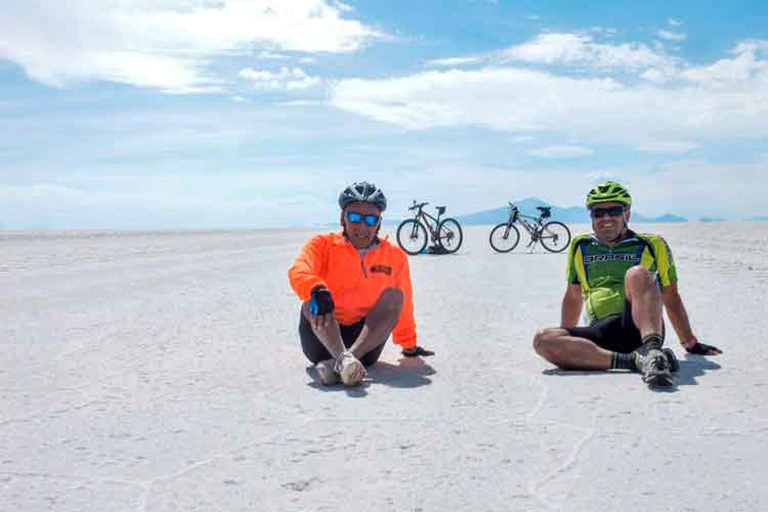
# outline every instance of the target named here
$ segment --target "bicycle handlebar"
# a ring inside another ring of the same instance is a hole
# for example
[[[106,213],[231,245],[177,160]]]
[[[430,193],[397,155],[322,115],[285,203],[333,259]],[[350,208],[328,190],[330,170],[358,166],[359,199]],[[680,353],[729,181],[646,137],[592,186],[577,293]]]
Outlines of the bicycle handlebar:
[[[412,210],[420,209],[429,204],[428,202],[417,204],[414,199],[414,202],[412,206],[407,209]]]

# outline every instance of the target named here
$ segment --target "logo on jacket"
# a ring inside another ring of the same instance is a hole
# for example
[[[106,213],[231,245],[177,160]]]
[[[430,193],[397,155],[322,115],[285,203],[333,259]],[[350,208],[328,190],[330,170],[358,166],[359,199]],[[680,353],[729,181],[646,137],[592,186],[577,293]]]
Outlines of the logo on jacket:
[[[372,273],[383,273],[387,275],[391,275],[392,271],[392,267],[384,265],[373,265],[370,269],[371,274]]]

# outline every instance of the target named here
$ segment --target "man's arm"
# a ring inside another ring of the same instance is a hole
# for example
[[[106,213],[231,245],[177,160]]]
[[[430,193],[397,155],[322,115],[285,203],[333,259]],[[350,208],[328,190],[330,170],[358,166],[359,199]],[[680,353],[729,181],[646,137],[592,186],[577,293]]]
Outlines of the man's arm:
[[[326,263],[328,249],[322,236],[318,235],[310,239],[301,249],[300,253],[288,271],[289,283],[299,298],[304,301],[310,300],[312,291],[320,287],[326,287],[326,283],[320,274],[320,269],[322,269]]]
[[[582,309],[583,301],[581,288],[579,284],[570,283],[567,287],[562,301],[561,314],[561,327],[564,328],[576,327],[578,324],[578,320]]]
[[[676,283],[672,283],[663,287],[661,293],[662,300],[668,316],[682,346],[687,349],[695,345],[698,341],[691,328],[688,316],[681,297]]]
[[[663,303],[675,331],[682,346],[690,353],[704,355],[717,355],[723,353],[720,349],[714,346],[704,344],[699,342],[692,330],[686,310],[680,297],[676,282],[663,287],[661,294]]]

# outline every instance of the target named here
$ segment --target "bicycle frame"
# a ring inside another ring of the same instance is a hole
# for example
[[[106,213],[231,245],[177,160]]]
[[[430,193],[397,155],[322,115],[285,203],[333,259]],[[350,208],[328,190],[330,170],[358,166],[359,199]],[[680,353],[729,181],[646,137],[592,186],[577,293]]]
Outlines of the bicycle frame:
[[[515,224],[521,225],[529,235],[531,239],[526,246],[530,247],[539,242],[548,252],[561,252],[567,247],[571,240],[570,231],[566,225],[559,221],[545,220],[552,216],[550,207],[538,206],[539,216],[521,214],[518,207],[513,203],[509,201],[509,216],[506,222],[496,225],[489,234],[489,242],[492,248],[498,252],[505,253],[512,251],[518,245],[521,230]],[[558,241],[563,241],[559,245]]]
[[[538,217],[533,216],[520,213],[518,207],[512,203],[510,203],[510,215],[507,223],[510,227],[514,222],[524,227],[531,237],[531,240],[528,245],[529,247],[537,241],[541,234],[543,226],[544,212],[542,211]],[[533,223],[525,219],[530,219]]]
[[[438,237],[437,228],[440,220],[440,216],[444,213],[445,209],[438,207],[438,213],[437,218],[422,210],[427,203],[423,203],[416,205],[418,209],[413,219],[417,222],[421,222],[426,228],[431,238],[432,243],[436,241]],[[432,224],[429,223],[431,219]]]

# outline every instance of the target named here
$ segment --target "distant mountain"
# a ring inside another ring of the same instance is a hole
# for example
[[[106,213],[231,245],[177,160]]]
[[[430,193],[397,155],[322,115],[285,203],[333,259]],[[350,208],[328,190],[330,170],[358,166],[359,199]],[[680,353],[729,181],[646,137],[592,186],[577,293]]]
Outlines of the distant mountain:
[[[579,206],[563,207],[552,205],[538,198],[530,197],[515,202],[522,214],[538,216],[539,212],[535,207],[540,206],[550,207],[552,215],[551,220],[557,220],[567,223],[591,223],[590,218],[587,210],[583,207]],[[509,214],[509,207],[507,206],[477,212],[457,217],[460,222],[467,225],[481,225],[496,224],[507,221]],[[687,222],[686,218],[668,213],[659,217],[649,217],[633,212],[631,222],[650,222],[655,223],[678,222]]]
[[[631,221],[635,222],[640,222],[663,223],[688,222],[687,218],[679,216],[672,214],[666,214],[658,217],[650,218],[645,217],[641,215],[637,215],[633,214]]]
[[[708,217],[704,216],[706,217],[701,217],[699,220],[702,222],[721,222],[725,220],[724,218],[718,217]]]

